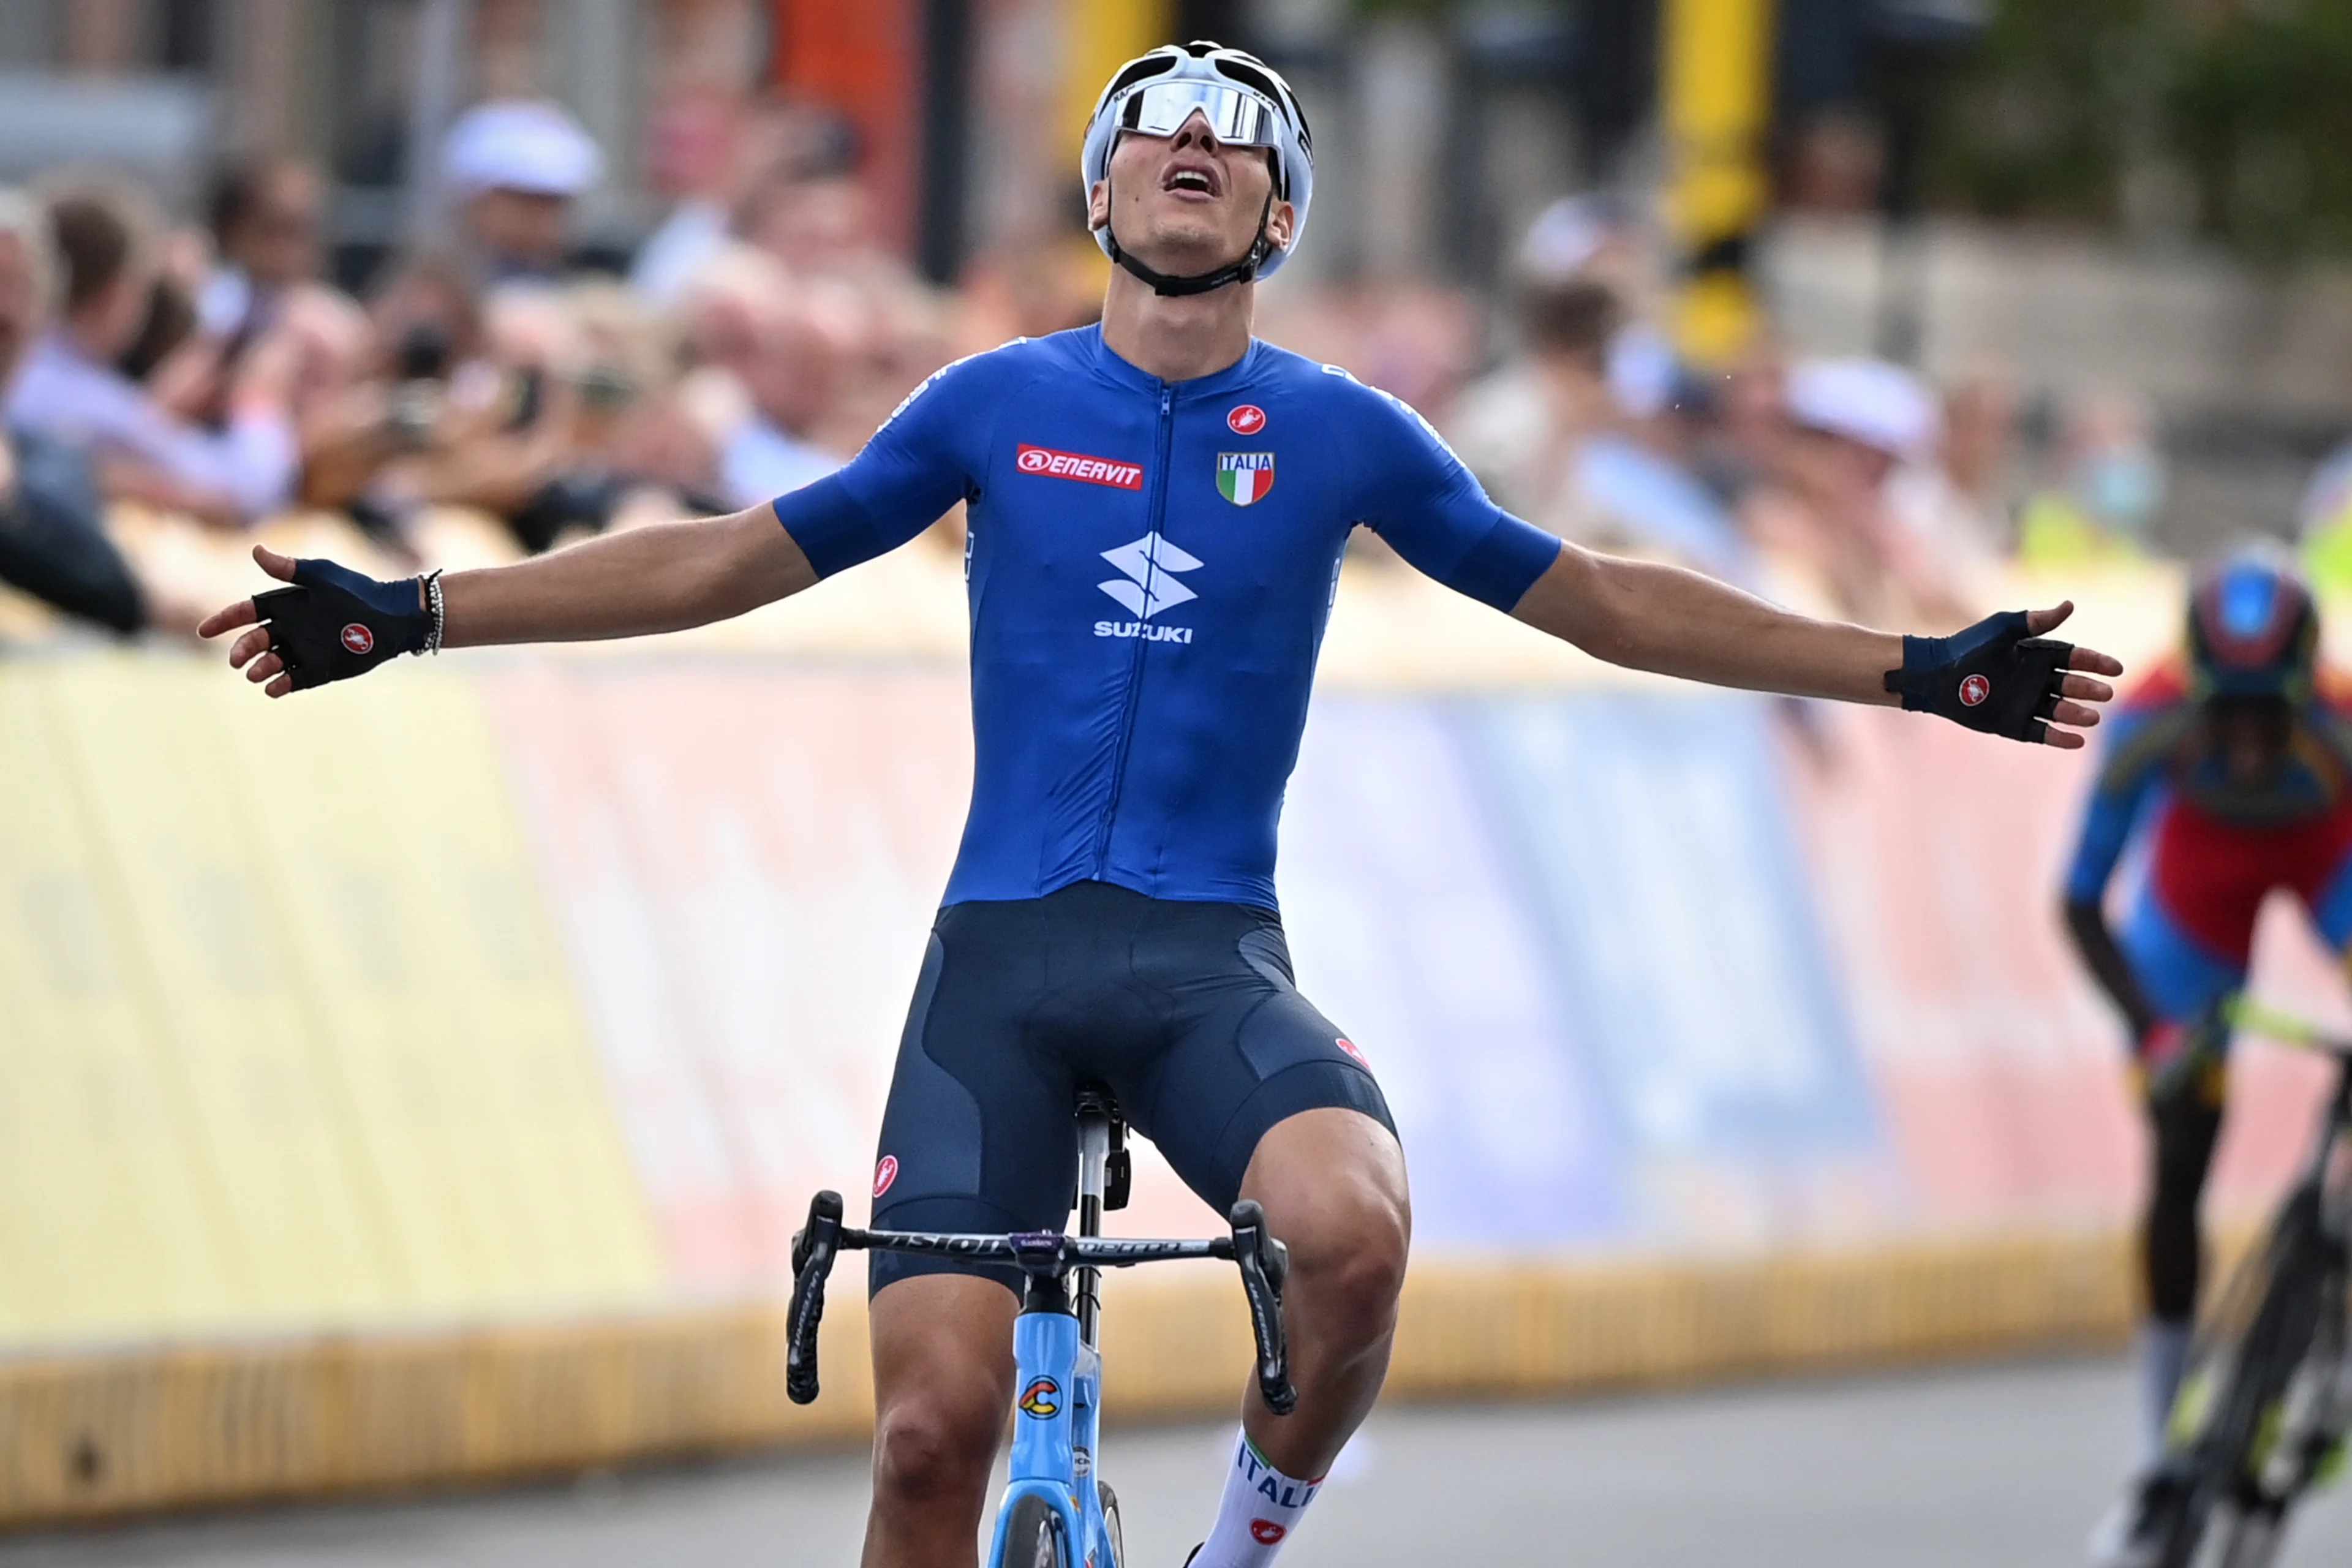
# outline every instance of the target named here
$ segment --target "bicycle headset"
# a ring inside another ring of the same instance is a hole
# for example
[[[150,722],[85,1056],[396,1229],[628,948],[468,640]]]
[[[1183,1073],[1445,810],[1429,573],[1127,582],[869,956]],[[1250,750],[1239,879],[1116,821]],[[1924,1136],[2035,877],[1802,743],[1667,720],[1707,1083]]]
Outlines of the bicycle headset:
[[[2200,700],[2221,698],[2271,698],[2300,705],[2311,697],[2320,624],[2312,595],[2293,563],[2275,546],[2250,545],[2231,551],[2200,572],[2192,586],[2187,624],[2192,695]]]
[[[1084,193],[1108,180],[1109,161],[1120,133],[1130,132],[1162,137],[1174,135],[1195,111],[1202,113],[1220,143],[1265,148],[1273,153],[1273,185],[1260,216],[1255,240],[1242,257],[1222,268],[1188,277],[1160,273],[1141,263],[1120,246],[1108,219],[1093,232],[1108,258],[1164,296],[1185,296],[1274,275],[1303,235],[1313,188],[1312,139],[1297,96],[1276,72],[1252,55],[1206,40],[1156,49],[1128,63],[1110,80],[1093,110],[1082,146],[1081,167]],[[1289,247],[1275,247],[1267,230],[1273,201],[1287,200],[1295,208]]]

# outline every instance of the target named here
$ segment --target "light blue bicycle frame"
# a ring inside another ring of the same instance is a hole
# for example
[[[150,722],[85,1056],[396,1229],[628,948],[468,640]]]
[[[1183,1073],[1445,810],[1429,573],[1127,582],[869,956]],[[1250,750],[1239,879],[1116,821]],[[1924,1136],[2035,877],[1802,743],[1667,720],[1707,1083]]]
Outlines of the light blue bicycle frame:
[[[1098,1270],[1089,1267],[1073,1269],[1067,1306],[1025,1305],[1015,1324],[1015,1416],[1007,1489],[998,1513],[988,1563],[994,1568],[1006,1568],[1005,1538],[1010,1515],[1023,1496],[1041,1497],[1060,1515],[1075,1568],[1121,1568],[1103,1510],[1096,1475],[1100,1387]],[[1102,1113],[1088,1113],[1080,1119],[1079,1232],[1081,1236],[1099,1236],[1108,1152],[1108,1121]],[[1023,1562],[1009,1568],[1032,1568]]]

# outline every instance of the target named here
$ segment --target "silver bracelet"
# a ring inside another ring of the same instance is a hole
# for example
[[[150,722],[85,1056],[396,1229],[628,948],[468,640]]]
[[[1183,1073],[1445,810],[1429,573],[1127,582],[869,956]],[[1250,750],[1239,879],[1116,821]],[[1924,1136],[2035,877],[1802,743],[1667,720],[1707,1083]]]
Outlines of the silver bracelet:
[[[441,580],[443,568],[436,568],[423,578],[431,625],[424,647],[418,653],[436,656],[441,649],[445,630],[445,608]]]

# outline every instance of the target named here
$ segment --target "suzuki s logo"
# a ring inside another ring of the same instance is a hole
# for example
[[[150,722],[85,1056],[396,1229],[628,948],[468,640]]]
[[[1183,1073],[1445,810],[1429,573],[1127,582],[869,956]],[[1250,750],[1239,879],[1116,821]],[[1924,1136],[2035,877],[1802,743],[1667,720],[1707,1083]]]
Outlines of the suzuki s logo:
[[[1018,1401],[1018,1407],[1024,1415],[1036,1419],[1047,1419],[1056,1415],[1060,1409],[1058,1383],[1053,1377],[1042,1376],[1033,1380],[1024,1390]]]
[[[1175,580],[1173,574],[1198,569],[1203,563],[1151,531],[1135,542],[1101,553],[1103,557],[1126,574],[1126,580],[1105,581],[1097,585],[1140,618],[1149,619],[1175,605],[1195,599],[1198,594]]]

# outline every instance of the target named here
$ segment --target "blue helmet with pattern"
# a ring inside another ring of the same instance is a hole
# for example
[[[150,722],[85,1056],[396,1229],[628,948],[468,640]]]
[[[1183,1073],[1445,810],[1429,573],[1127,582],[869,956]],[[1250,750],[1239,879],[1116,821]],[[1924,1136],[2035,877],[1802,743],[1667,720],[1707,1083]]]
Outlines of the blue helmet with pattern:
[[[2236,697],[2280,698],[2298,704],[2311,696],[2320,624],[2314,598],[2289,554],[2275,545],[2257,544],[2237,548],[2200,571],[2191,590],[2188,633],[2193,691],[2199,698]]]

